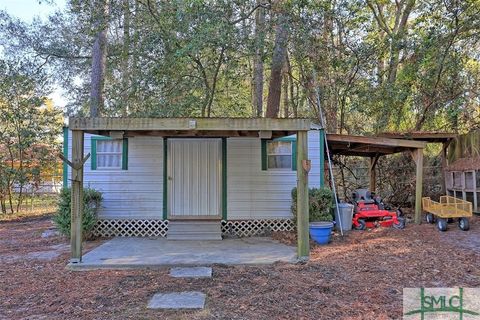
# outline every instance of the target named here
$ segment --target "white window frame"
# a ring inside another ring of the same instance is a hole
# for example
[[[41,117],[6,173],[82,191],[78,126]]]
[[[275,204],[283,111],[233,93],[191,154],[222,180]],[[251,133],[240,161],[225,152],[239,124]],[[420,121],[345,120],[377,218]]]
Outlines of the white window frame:
[[[123,155],[123,140],[121,139],[102,139],[100,140],[95,140],[96,146],[96,169],[99,170],[122,170],[123,164],[122,165]],[[118,155],[120,159],[119,160],[119,166],[114,167],[112,166],[107,166],[107,167],[99,165],[99,156],[101,156],[102,155]],[[98,144],[100,142],[115,142],[120,143],[120,151],[118,152],[105,152],[99,151]]]

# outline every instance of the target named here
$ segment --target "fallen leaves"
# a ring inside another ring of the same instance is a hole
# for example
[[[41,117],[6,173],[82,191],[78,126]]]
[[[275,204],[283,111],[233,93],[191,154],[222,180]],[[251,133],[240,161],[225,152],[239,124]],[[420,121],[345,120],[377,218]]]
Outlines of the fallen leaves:
[[[213,279],[181,279],[168,277],[168,269],[150,270],[104,270],[73,272],[65,269],[69,253],[63,249],[68,240],[60,236],[41,238],[42,231],[51,227],[50,219],[1,223],[0,228],[0,259],[2,263],[0,270],[0,318],[16,319],[25,318],[72,319],[306,319],[399,319],[402,311],[402,291],[404,287],[424,287],[455,286],[480,287],[480,273],[477,265],[480,260],[480,218],[475,216],[471,222],[471,230],[465,233],[452,223],[446,233],[440,233],[433,225],[423,224],[419,226],[411,224],[404,230],[378,228],[370,231],[352,231],[343,238],[336,234],[329,246],[312,246],[310,262],[302,264],[277,263],[265,266],[233,266],[215,265]],[[207,293],[207,309],[202,311],[155,311],[146,309],[147,301],[155,292],[197,290]],[[275,238],[285,243],[295,244],[295,233],[274,234]],[[38,252],[48,252],[60,249],[60,257],[50,256],[39,259]],[[86,243],[86,251],[98,245],[98,241]],[[14,256],[20,258],[3,261],[1,256]]]

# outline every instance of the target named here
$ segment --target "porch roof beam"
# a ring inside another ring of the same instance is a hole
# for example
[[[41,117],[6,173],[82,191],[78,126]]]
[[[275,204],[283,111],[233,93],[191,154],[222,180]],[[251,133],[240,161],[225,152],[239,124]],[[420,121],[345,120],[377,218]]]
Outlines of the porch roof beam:
[[[211,130],[207,131],[203,130],[128,130],[124,135],[124,137],[144,136],[165,137],[255,137],[259,138],[259,131],[250,131],[240,130],[234,131],[230,130],[226,131],[216,130]],[[271,139],[297,134],[296,131],[272,131]],[[92,130],[85,130],[87,133],[105,136],[110,136],[112,132],[120,132],[118,131]]]
[[[157,130],[166,131],[245,131],[305,131],[310,130],[312,124],[309,119],[283,119],[261,118],[125,118],[105,117],[85,118],[71,117],[69,120],[69,127],[71,130],[92,131],[153,131]]]
[[[380,146],[383,147],[392,147],[415,148],[426,148],[426,142],[410,140],[400,139],[395,139],[379,137],[370,137],[349,135],[331,134],[327,134],[327,137],[329,144],[335,145],[347,143],[354,144],[357,148],[359,144],[372,147]]]

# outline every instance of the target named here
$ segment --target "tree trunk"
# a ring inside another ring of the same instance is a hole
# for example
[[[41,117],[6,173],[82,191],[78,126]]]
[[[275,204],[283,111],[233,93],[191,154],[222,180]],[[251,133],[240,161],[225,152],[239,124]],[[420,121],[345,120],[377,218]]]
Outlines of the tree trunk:
[[[132,27],[131,46],[130,46],[132,53],[130,75],[130,84],[131,86],[129,90],[130,96],[132,98],[130,102],[129,109],[130,114],[134,113],[138,111],[138,103],[139,99],[138,90],[138,85],[140,77],[139,58],[139,49],[140,30],[140,26],[141,22],[139,16],[139,1],[134,1],[133,10],[134,13],[133,18],[131,21]]]
[[[271,118],[277,118],[279,113],[279,109],[281,94],[282,72],[283,67],[286,56],[288,39],[288,18],[285,13],[281,12],[279,16],[276,28],[276,33],[271,66],[271,71],[268,96],[266,117]]]
[[[265,10],[263,7],[259,7],[256,12],[255,23],[255,46],[254,67],[253,82],[254,88],[253,93],[254,107],[256,111],[256,117],[262,117],[263,113],[263,94],[264,72],[264,57],[265,25]],[[265,0],[257,0],[257,5],[261,5],[265,4]]]
[[[393,84],[396,80],[399,64],[399,58],[403,45],[404,38],[407,33],[407,23],[410,15],[415,6],[416,0],[404,0],[396,3],[396,10],[393,28],[390,27],[388,22],[387,22],[383,13],[384,5],[377,0],[373,1],[367,0],[367,4],[370,8],[378,24],[380,30],[383,30],[388,36],[390,40],[390,47],[388,69],[388,74],[387,78],[388,84]]]
[[[285,63],[283,73],[283,91],[282,95],[283,99],[283,114],[284,118],[289,118],[289,98],[288,94],[289,88],[289,75],[288,56],[285,60]]]
[[[207,107],[207,117],[211,117],[211,110],[215,94],[218,76],[220,69],[222,65],[225,51],[225,47],[224,49],[222,46],[220,54],[214,73],[212,81],[211,90]]]
[[[129,113],[128,107],[129,93],[130,89],[129,88],[130,68],[129,63],[130,37],[130,0],[123,0],[123,37],[122,58],[121,62],[122,66],[122,91],[121,106],[122,114],[126,117]]]
[[[104,108],[104,89],[105,75],[107,51],[108,13],[109,15],[109,0],[99,0],[95,2],[95,6],[98,10],[94,15],[96,27],[95,29],[96,33],[95,39],[92,50],[92,62],[91,81],[90,104],[90,117],[96,117],[101,115]]]
[[[383,83],[384,81],[385,67],[385,63],[384,58],[380,53],[377,58],[377,78],[378,84],[380,87]],[[380,42],[383,43],[385,40],[385,30],[384,32],[381,28],[379,31]]]
[[[396,15],[396,21],[394,29],[391,38],[390,60],[389,64],[388,83],[393,84],[396,80],[397,73],[398,71],[400,51],[402,50],[404,38],[407,32],[407,24],[409,16],[415,5],[416,0],[408,0],[404,7],[402,12],[402,7],[399,8]]]

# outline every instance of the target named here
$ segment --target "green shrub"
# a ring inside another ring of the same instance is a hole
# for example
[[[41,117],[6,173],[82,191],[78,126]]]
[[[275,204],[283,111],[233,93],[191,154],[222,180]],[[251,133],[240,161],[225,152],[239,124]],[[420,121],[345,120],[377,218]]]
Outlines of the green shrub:
[[[97,220],[97,211],[100,206],[102,199],[102,194],[98,191],[91,188],[84,188],[83,193],[83,200],[84,204],[82,220],[82,233],[85,239],[89,238]],[[70,236],[71,224],[71,188],[62,188],[60,195],[57,211],[53,219],[55,224],[61,233],[67,236]]]
[[[309,222],[324,221],[333,221],[332,209],[335,207],[334,202],[334,197],[333,192],[328,188],[324,187],[322,188],[313,188],[309,189]],[[291,193],[292,197],[292,205],[291,210],[294,217],[295,224],[297,220],[297,189],[293,188]]]

